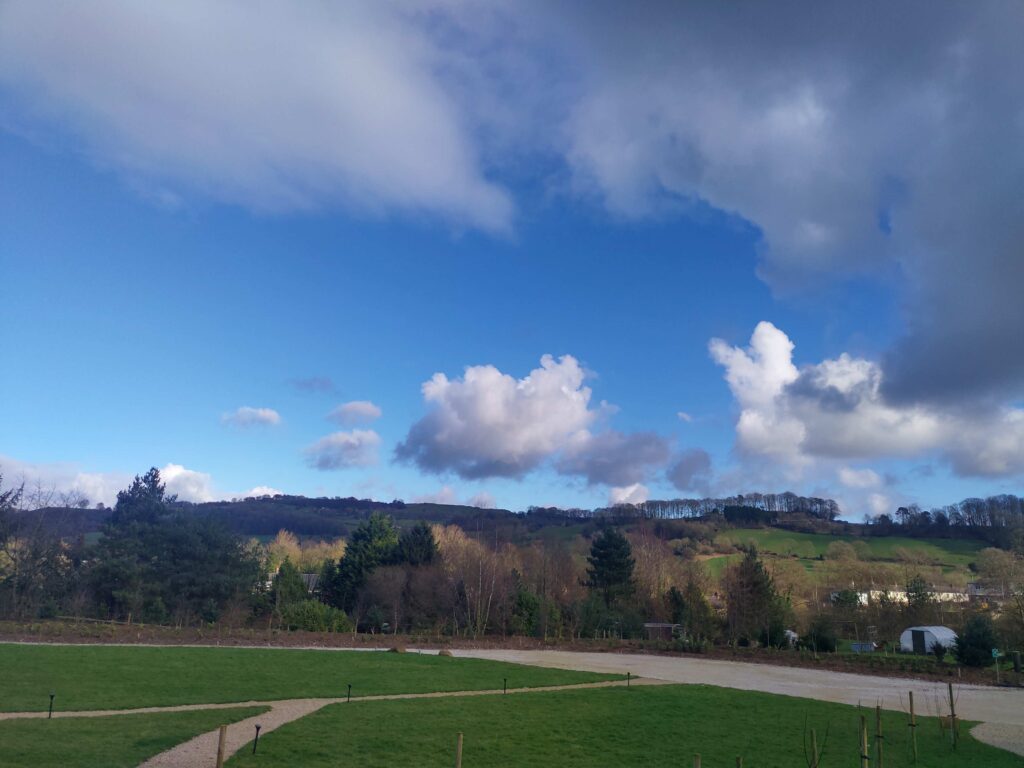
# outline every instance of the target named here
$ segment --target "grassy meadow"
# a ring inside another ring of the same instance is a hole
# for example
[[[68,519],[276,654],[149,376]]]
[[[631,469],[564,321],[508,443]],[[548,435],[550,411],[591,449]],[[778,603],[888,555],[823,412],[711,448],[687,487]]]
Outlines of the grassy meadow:
[[[0,711],[41,711],[47,709],[49,691],[56,692],[55,707],[65,710],[118,709],[186,704],[239,702],[293,698],[344,696],[350,683],[353,697],[382,694],[498,689],[507,677],[509,687],[533,687],[598,681],[615,676],[525,666],[516,664],[405,653],[272,649],[127,646],[73,646],[0,644],[0,679],[4,695],[0,699]]]
[[[265,706],[152,714],[138,714],[91,718],[29,719],[0,721],[0,765],[7,768],[131,768],[153,756],[198,735],[266,711]]]
[[[719,544],[745,544],[753,542],[760,551],[773,554],[813,558],[825,555],[830,544],[837,541],[845,542],[863,550],[865,554],[861,559],[898,561],[909,555],[923,563],[964,569],[986,545],[978,541],[962,539],[919,539],[897,536],[875,537],[843,536],[839,535],[802,533],[773,528],[733,529],[720,533],[715,540]]]
[[[551,765],[569,768],[600,766],[691,766],[694,753],[701,753],[704,766],[732,766],[739,755],[750,768],[791,768],[805,765],[803,746],[805,729],[815,729],[826,750],[820,768],[838,768],[857,765],[860,714],[866,714],[873,730],[874,711],[789,697],[704,686],[666,685],[412,701],[370,702],[334,705],[281,728],[261,740],[256,757],[244,749],[227,764],[232,768],[334,767],[343,763],[369,768],[446,767],[452,765],[457,731],[465,733],[464,765],[480,768]],[[919,765],[935,768],[1008,768],[1021,765],[1021,758],[974,741],[964,723],[961,744],[955,754],[933,718],[918,719]],[[884,712],[885,765],[894,768],[912,765],[908,718],[900,712]]]

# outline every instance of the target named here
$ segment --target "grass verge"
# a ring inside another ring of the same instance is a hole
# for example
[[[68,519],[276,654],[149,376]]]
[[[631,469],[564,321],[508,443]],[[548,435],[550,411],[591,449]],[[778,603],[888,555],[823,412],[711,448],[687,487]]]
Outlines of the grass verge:
[[[24,645],[0,644],[0,679],[3,688],[0,711],[42,711],[48,707],[50,690],[56,693],[55,705],[64,710],[117,709],[185,704],[344,696],[350,683],[353,697],[381,694],[493,689],[501,688],[506,677],[510,688],[571,684],[611,679],[617,676],[541,668],[492,661],[377,652],[274,649]]]
[[[332,767],[343,764],[364,768],[451,767],[457,731],[465,733],[464,764],[477,768],[552,765],[562,768],[691,765],[694,753],[701,753],[704,766],[735,765],[736,756],[744,756],[744,765],[759,768],[791,768],[805,765],[803,739],[813,727],[821,744],[829,734],[821,768],[857,765],[860,715],[865,714],[873,732],[874,711],[783,696],[712,687],[672,685],[407,701],[373,702],[334,705],[281,728],[261,740],[256,757],[244,749],[227,764],[232,768]],[[935,768],[1019,768],[1021,758],[974,741],[963,725],[961,744],[955,754],[933,718],[918,718],[919,764]],[[912,765],[907,716],[887,711],[883,715],[885,766],[896,768]]]
[[[142,714],[89,718],[33,719],[0,721],[0,764],[8,768],[129,768],[180,743],[225,724],[229,724],[267,711],[265,707],[244,708],[151,714]]]

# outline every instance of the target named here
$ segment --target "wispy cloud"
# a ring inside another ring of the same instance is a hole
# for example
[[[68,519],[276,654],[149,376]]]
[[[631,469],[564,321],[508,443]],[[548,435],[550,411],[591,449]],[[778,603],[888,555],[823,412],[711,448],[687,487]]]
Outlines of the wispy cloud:
[[[221,422],[226,425],[242,428],[247,428],[257,426],[278,426],[281,422],[280,414],[275,409],[263,407],[256,408],[248,406],[241,406],[233,412],[222,415]]]

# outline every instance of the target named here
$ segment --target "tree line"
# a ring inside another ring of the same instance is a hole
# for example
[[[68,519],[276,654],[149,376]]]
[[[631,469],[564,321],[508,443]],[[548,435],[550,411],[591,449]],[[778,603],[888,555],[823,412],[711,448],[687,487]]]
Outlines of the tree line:
[[[473,535],[471,527],[422,522],[399,526],[392,515],[374,509],[343,539],[302,541],[285,531],[268,543],[236,535],[219,517],[199,514],[169,496],[155,468],[123,489],[95,542],[80,536],[69,540],[17,511],[24,505],[25,489],[0,487],[0,617],[32,619],[67,615],[164,624],[222,623],[309,630],[420,633],[469,636],[518,635],[552,639],[643,636],[645,621],[674,624],[678,648],[701,650],[715,644],[784,646],[796,640],[827,650],[829,636],[865,636],[871,626],[888,638],[910,623],[963,622],[964,616],[944,614],[921,574],[925,566],[904,562],[905,592],[912,597],[905,603],[884,597],[864,606],[854,589],[839,589],[833,598],[818,594],[801,565],[784,558],[765,563],[753,546],[739,542],[722,577],[712,583],[697,554],[707,551],[708,522],[636,518],[627,526],[608,516],[589,520],[582,529],[537,539],[505,538],[495,528]],[[999,630],[1008,642],[1024,645],[1024,548],[982,551],[977,567],[978,578],[1009,596]],[[872,583],[881,565],[860,561],[854,544],[832,543],[822,570],[836,584]]]

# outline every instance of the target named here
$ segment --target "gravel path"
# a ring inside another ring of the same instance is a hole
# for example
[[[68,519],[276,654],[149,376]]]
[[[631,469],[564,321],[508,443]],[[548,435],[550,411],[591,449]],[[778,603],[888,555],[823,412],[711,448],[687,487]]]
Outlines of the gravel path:
[[[887,678],[794,667],[785,667],[687,657],[535,650],[455,650],[455,656],[511,662],[544,667],[597,672],[632,673],[640,677],[678,683],[703,684],[772,693],[853,705],[881,705],[888,710],[908,711],[907,691],[914,690],[917,713],[921,715],[948,714],[948,690],[946,684],[900,678]],[[979,740],[1024,756],[1024,690],[967,685],[954,685],[958,717],[983,723],[971,731]]]

